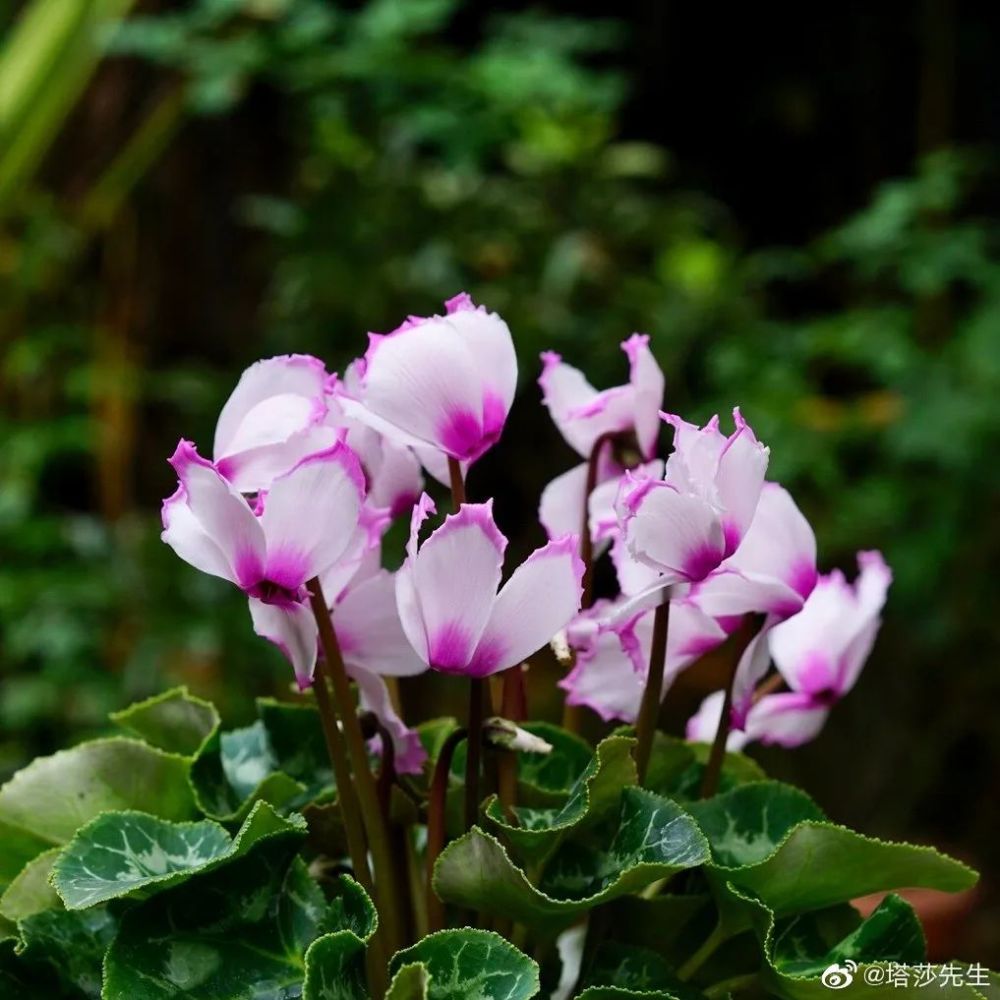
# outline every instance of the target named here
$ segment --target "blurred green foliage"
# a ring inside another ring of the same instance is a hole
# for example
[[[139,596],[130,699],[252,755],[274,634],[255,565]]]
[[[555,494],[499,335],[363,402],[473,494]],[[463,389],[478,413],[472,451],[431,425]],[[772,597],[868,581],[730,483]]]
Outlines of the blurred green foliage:
[[[914,823],[955,760],[995,771],[1000,737],[981,712],[997,695],[995,612],[1000,526],[988,512],[1000,485],[1000,264],[995,223],[975,208],[994,166],[982,155],[944,151],[922,160],[912,176],[882,185],[864,210],[804,248],[751,250],[741,246],[738,221],[708,194],[679,187],[670,153],[655,144],[619,138],[630,79],[619,55],[621,24],[536,13],[474,18],[458,0],[374,0],[355,6],[310,0],[202,0],[155,15],[137,15],[107,35],[113,59],[175,87],[187,114],[208,121],[195,143],[248,101],[278,104],[259,142],[280,148],[283,182],[217,207],[258,242],[256,325],[230,341],[222,365],[186,345],[159,344],[154,366],[118,344],[103,260],[120,252],[108,208],[101,223],[40,181],[25,191],[0,241],[0,337],[4,346],[0,411],[0,768],[100,726],[107,710],[182,678],[237,719],[257,694],[281,690],[289,678],[277,655],[253,637],[241,596],[181,564],[156,540],[155,497],[170,491],[163,442],[183,434],[207,446],[218,408],[242,367],[260,356],[292,350],[316,352],[336,369],[362,350],[364,331],[390,329],[407,313],[428,313],[462,287],[503,314],[514,332],[522,364],[522,391],[507,436],[471,485],[496,492],[507,530],[527,538],[535,531],[533,506],[543,483],[573,460],[547,426],[534,384],[539,350],[554,347],[601,385],[620,382],[625,366],[617,344],[635,329],[649,331],[668,380],[668,407],[698,419],[738,403],[772,450],[772,475],[789,485],[816,526],[824,568],[851,565],[857,548],[882,547],[896,573],[886,628],[865,681],[815,748],[769,768],[810,770],[835,815],[877,814],[884,826]],[[975,825],[973,796],[964,822],[973,851],[989,843],[988,828]],[[864,768],[860,746],[881,748],[884,766]],[[169,119],[158,134],[165,146],[179,123]],[[853,782],[829,775],[833,755]],[[106,204],[129,206],[128,188]]]

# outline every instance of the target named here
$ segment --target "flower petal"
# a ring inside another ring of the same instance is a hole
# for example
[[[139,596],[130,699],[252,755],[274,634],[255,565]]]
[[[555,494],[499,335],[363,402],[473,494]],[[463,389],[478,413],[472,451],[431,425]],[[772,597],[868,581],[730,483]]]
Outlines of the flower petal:
[[[299,688],[303,690],[311,685],[317,656],[318,629],[310,608],[302,604],[286,604],[282,605],[268,604],[251,596],[249,606],[255,633],[271,642],[279,648],[292,665]]]
[[[719,690],[707,696],[703,701],[696,714],[689,719],[686,729],[686,738],[691,742],[714,743],[721,718],[726,692]],[[736,730],[730,730],[727,737],[726,749],[731,752],[741,750],[750,740],[749,734]]]
[[[629,551],[637,559],[675,581],[696,581],[704,578],[721,563],[725,555],[725,541],[721,522],[717,511],[700,497],[679,491],[665,481],[646,478],[633,480],[627,475],[616,505]]]
[[[170,462],[179,477],[180,489],[164,505],[164,531],[161,537],[183,558],[198,568],[233,581],[246,590],[260,581],[265,558],[265,540],[261,526],[246,501],[189,442],[181,440]],[[197,551],[203,539],[207,539],[214,548]]]
[[[771,661],[771,654],[769,644],[769,634],[779,619],[773,615],[767,617],[760,628],[744,649],[737,667],[733,682],[732,723],[734,728],[744,728],[753,700],[754,691],[758,683],[767,674]]]
[[[764,481],[769,459],[769,449],[758,441],[737,407],[733,413],[737,429],[726,445],[719,460],[716,482],[719,497],[725,511],[724,520],[728,555],[735,552],[749,529],[755,513]]]
[[[640,450],[645,458],[652,459],[655,454],[661,424],[659,412],[663,402],[665,379],[662,371],[649,348],[649,335],[635,333],[621,345],[630,361],[630,381],[634,391],[633,423]]]
[[[384,680],[377,675],[347,662],[348,673],[358,686],[360,709],[373,713],[392,739],[394,752],[393,765],[398,774],[420,774],[427,756],[417,732],[406,725],[396,712]],[[372,740],[381,754],[380,736]]]
[[[748,739],[758,741],[766,745],[775,744],[790,748],[800,746],[814,739],[822,729],[829,715],[829,709],[812,701],[807,695],[794,692],[782,692],[764,696],[751,708],[746,725],[746,735]]]
[[[535,551],[517,568],[498,594],[487,624],[477,645],[469,670],[473,676],[485,676],[518,664],[551,640],[556,633],[567,625],[579,609],[582,593],[583,565],[578,554],[579,536],[571,535],[551,542]]]
[[[334,447],[311,456],[301,462],[290,472],[276,480],[265,498],[260,520],[267,541],[267,579],[292,590],[325,571],[348,552],[356,538],[364,493],[364,477],[356,457],[343,442],[338,442]]]
[[[474,308],[459,308],[446,316],[412,320],[386,336],[373,335],[365,360],[361,402],[344,399],[344,411],[405,445],[430,445],[457,459],[473,461],[499,438],[516,386],[516,361],[509,329],[498,315]]]
[[[334,608],[333,615],[339,641],[345,661],[371,673],[394,676],[410,676],[427,670],[427,665],[418,655],[404,633],[397,608],[395,579],[392,573],[384,569],[380,570],[357,583],[349,586]]]
[[[423,629],[427,661],[431,667],[447,672],[465,673],[494,606],[507,541],[497,528],[492,516],[492,500],[484,504],[463,504],[457,514],[449,515],[420,547],[415,558],[410,557],[411,570],[396,587],[401,619],[412,644],[414,627],[407,620],[412,611],[408,604],[416,600]],[[415,508],[414,521],[420,516]],[[414,642],[418,652],[424,651]]]
[[[325,414],[324,391],[327,374],[320,359],[303,355],[287,355],[259,361],[246,370],[221,411],[216,428],[213,453],[221,472],[244,492],[253,492],[269,485],[265,470],[272,470],[270,478],[290,468],[308,452],[293,449],[294,453],[282,457],[283,446],[303,431],[321,422]]]

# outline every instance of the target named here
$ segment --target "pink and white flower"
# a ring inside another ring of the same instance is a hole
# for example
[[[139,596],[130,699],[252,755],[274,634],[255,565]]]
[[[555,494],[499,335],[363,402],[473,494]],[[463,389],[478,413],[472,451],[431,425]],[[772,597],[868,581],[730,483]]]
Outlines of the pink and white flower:
[[[327,413],[326,383],[328,376],[322,360],[306,355],[285,355],[256,362],[245,370],[219,415],[214,438],[213,457],[217,470],[242,493],[254,493],[268,488],[274,479],[287,472],[306,456],[333,446],[337,438],[336,430],[324,424]]]
[[[463,293],[446,302],[446,316],[411,317],[396,330],[386,335],[369,334],[370,346],[358,369],[360,380],[357,398],[343,397],[344,412],[399,443],[416,448],[433,448],[456,460],[474,462],[498,440],[513,401],[517,378],[517,363],[510,331],[505,322],[496,314],[474,305],[470,297]]]
[[[621,535],[629,556],[657,574],[647,589],[636,593],[620,612],[624,617],[659,603],[667,587],[679,583],[697,583],[716,570],[724,560],[736,552],[753,519],[764,480],[769,452],[757,439],[737,407],[734,411],[735,432],[727,437],[720,432],[716,416],[703,429],[670,415],[661,416],[675,427],[674,450],[668,458],[662,480],[626,472],[615,503]]]
[[[301,687],[310,685],[317,654],[317,628],[309,607],[305,583],[367,545],[366,532],[359,522],[364,498],[364,479],[356,457],[342,441],[299,461],[291,470],[273,480],[267,492],[258,495],[254,508],[214,465],[198,455],[194,446],[182,439],[170,461],[179,478],[178,490],[163,503],[163,539],[179,556],[199,570],[233,582],[247,595],[255,632],[279,646],[293,666]]]
[[[583,566],[577,554],[578,540],[575,535],[557,539],[534,551],[498,591],[507,541],[493,521],[492,502],[462,505],[457,513],[451,515],[421,544],[417,544],[420,527],[435,507],[425,494],[414,508],[406,559],[396,578],[397,603],[403,628],[415,651],[430,668],[447,673],[483,677],[519,664],[566,626],[580,607]]]
[[[566,630],[567,641],[575,656],[574,668],[558,683],[567,693],[567,704],[583,705],[598,713],[604,721],[618,719],[632,724],[638,715],[648,672],[651,652],[654,612],[646,611],[618,626],[607,624],[615,619],[615,605],[623,602],[621,598],[614,602],[599,601],[591,608],[581,613]],[[722,627],[686,598],[671,600],[662,698],[680,673],[703,655],[718,646],[728,636]]]
[[[580,370],[564,363],[556,352],[542,353],[543,371],[538,381],[543,393],[543,400],[564,439],[583,457],[588,459],[597,440],[604,435],[634,433],[640,456],[648,461],[655,455],[659,426],[659,410],[662,404],[665,382],[662,371],[649,349],[649,336],[636,333],[621,344],[630,364],[630,383],[600,391],[594,389]]]
[[[729,734],[728,747],[736,750],[751,741],[795,747],[811,740],[822,730],[832,706],[853,688],[874,643],[892,574],[879,552],[861,552],[858,557],[860,574],[852,587],[839,570],[819,579],[800,612],[774,627],[768,634],[768,650],[789,690],[766,694],[753,702],[746,713],[742,732],[735,730]],[[724,691],[709,696],[688,725],[687,738],[702,741],[714,740],[724,700]]]
[[[799,612],[816,584],[816,541],[811,527],[788,492],[778,484],[765,482],[752,523],[736,552],[705,579],[691,586],[689,596],[706,613],[735,628],[744,614],[753,613],[765,615],[761,628],[748,644],[737,668],[733,692],[733,725],[742,728],[750,708],[754,687],[766,672],[769,664],[768,635],[775,626]]]

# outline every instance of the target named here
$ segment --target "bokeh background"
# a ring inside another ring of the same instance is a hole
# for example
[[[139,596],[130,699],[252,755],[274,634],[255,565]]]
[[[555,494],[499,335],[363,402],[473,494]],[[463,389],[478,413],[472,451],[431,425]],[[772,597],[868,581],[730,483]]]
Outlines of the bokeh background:
[[[473,496],[493,495],[516,554],[540,541],[534,510],[542,484],[574,461],[538,404],[538,351],[554,347],[601,386],[622,382],[626,366],[617,344],[635,329],[649,332],[668,381],[668,407],[698,420],[738,403],[772,450],[772,475],[790,487],[818,531],[823,568],[851,568],[857,548],[882,547],[896,574],[884,629],[865,675],[815,743],[797,752],[753,751],[773,774],[803,783],[834,818],[875,834],[938,843],[985,871],[974,911],[946,915],[954,955],[1000,965],[1000,624],[1000,248],[996,213],[1000,127],[1000,7],[943,0],[717,6],[672,0],[532,4],[467,0],[36,0],[0,3],[0,779],[35,755],[103,730],[107,711],[180,681],[220,704],[230,723],[243,721],[256,694],[285,692],[290,674],[278,654],[253,636],[241,595],[185,566],[158,541],[160,499],[174,489],[166,459],[181,434],[209,446],[216,413],[245,365],[276,352],[316,352],[335,370],[363,349],[366,330],[387,330],[464,288],[508,319],[521,357],[521,389],[504,441],[470,476]],[[676,727],[715,680],[711,663],[691,669],[666,712]],[[450,710],[451,691],[430,684],[409,705],[426,716]]]

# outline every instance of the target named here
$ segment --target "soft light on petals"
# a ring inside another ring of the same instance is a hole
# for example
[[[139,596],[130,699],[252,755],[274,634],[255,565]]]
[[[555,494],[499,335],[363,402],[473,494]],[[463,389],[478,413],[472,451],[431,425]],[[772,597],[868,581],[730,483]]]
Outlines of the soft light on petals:
[[[288,355],[257,362],[245,371],[221,412],[217,423],[213,452],[219,471],[244,493],[268,488],[272,479],[289,469],[305,456],[332,443],[329,433],[318,428],[325,414],[324,391],[327,374],[321,361],[310,356]],[[306,431],[317,431],[318,437]]]
[[[181,440],[170,462],[177,474],[186,502],[187,513],[180,513],[177,493],[169,502],[163,540],[174,547],[178,554],[200,569],[211,566],[215,571],[243,587],[251,586],[259,580],[266,554],[265,536],[261,526],[246,501],[189,442]],[[193,529],[195,522],[212,542],[218,553],[207,554],[196,562],[191,559],[198,538]],[[229,571],[223,575],[223,561]]]
[[[345,662],[370,672],[386,676],[409,676],[423,672],[427,667],[404,634],[397,609],[395,579],[388,570],[380,569],[376,573],[349,586],[334,608],[333,617]]]
[[[800,612],[774,628],[770,638],[770,648],[776,665],[792,690],[828,698],[841,696],[854,685],[873,644],[892,574],[879,553],[860,553],[859,558],[860,575],[853,587],[838,570],[821,577]]]
[[[429,446],[459,460],[474,461],[498,439],[515,393],[517,370],[510,330],[500,317],[464,301],[445,316],[411,319],[389,335],[372,335],[364,362],[359,399],[343,399],[344,412],[404,445]]]
[[[271,642],[279,648],[293,667],[300,690],[311,686],[317,656],[318,630],[315,620],[308,606],[296,603],[281,605],[271,604],[250,596],[249,605],[255,633]]]
[[[345,555],[356,536],[364,493],[364,478],[356,457],[344,443],[338,442],[333,448],[305,459],[290,472],[276,480],[265,498],[260,519],[267,541],[267,579],[291,590],[323,572]]]
[[[716,483],[719,498],[725,513],[723,518],[727,545],[727,556],[736,551],[754,519],[769,460],[769,450],[759,443],[737,408],[733,413],[737,428],[735,433],[729,440],[719,460]]]
[[[775,744],[790,748],[798,747],[814,739],[822,729],[829,715],[829,708],[814,702],[806,695],[793,692],[783,692],[764,696],[752,707],[747,719],[746,734],[749,739],[768,745]]]
[[[532,553],[514,572],[497,596],[484,631],[478,643],[468,671],[475,676],[485,676],[516,665],[547,644],[557,632],[566,626],[579,609],[582,593],[583,565],[578,554],[579,536],[571,535],[551,542]]]
[[[594,389],[579,370],[563,362],[558,354],[549,351],[542,354],[543,370],[539,380],[544,402],[562,436],[582,457],[588,458],[598,438],[604,435],[634,432],[642,455],[648,459],[654,454],[659,430],[658,410],[662,402],[664,383],[662,372],[648,349],[648,336],[636,334],[621,345],[630,361],[630,383],[600,391]]]
[[[626,543],[635,558],[675,581],[696,581],[702,579],[720,564],[725,554],[725,541],[721,522],[716,511],[700,497],[681,492],[664,481],[645,479],[623,485],[618,506]],[[623,508],[626,512],[624,519],[621,515]]]
[[[755,688],[768,672],[771,660],[771,654],[768,641],[769,634],[779,619],[775,616],[768,616],[742,652],[734,677],[733,688],[732,721],[734,728],[745,728],[752,703]]]
[[[179,485],[177,491],[163,502],[161,515],[163,528],[161,537],[182,559],[201,571],[236,583],[234,571],[226,555],[216,544],[190,509],[184,487]]]
[[[429,665],[446,672],[464,672],[469,664],[491,613],[499,584],[506,540],[496,527],[492,517],[492,500],[484,504],[463,504],[457,514],[448,515],[443,523],[420,547],[411,565],[413,594],[419,606]],[[405,629],[407,623],[400,607]]]

